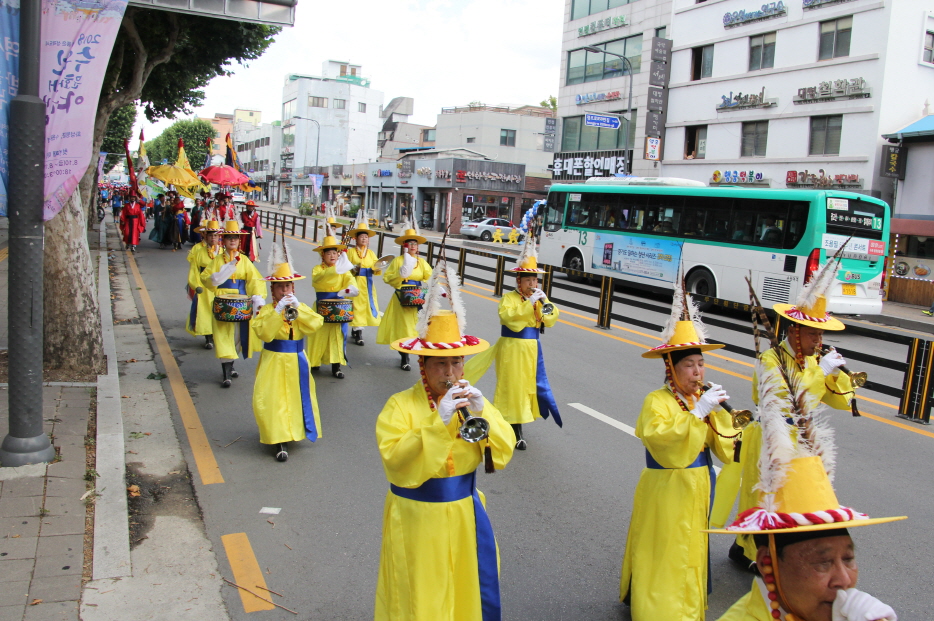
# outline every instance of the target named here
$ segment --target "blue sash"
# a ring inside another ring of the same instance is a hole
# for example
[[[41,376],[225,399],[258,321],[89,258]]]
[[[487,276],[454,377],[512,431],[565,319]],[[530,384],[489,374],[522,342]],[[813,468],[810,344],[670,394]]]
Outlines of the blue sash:
[[[555,398],[552,392],[545,368],[541,343],[539,339],[539,329],[535,327],[527,327],[518,332],[514,332],[505,326],[501,326],[501,336],[506,338],[533,339],[537,341],[537,349],[536,390],[540,413],[546,420],[551,413],[559,427],[563,427],[563,423],[559,413]]]
[[[367,284],[368,297],[371,313],[374,319],[378,317],[378,313],[375,306],[373,290],[373,282],[372,278],[373,274],[373,268],[358,267],[358,276],[362,276],[365,277]]]
[[[244,359],[249,358],[250,346],[250,321],[239,321],[240,335],[241,354]],[[242,295],[246,295],[246,281],[243,279],[229,279],[216,287],[219,289],[236,289]]]
[[[340,298],[337,292],[316,292],[316,300],[331,299],[336,299]],[[343,337],[344,355],[346,361],[346,344],[349,333],[349,322],[341,323],[341,329]]]
[[[264,343],[264,349],[272,352],[298,354],[298,371],[304,423],[307,438],[314,443],[318,437],[318,432],[316,427],[310,389],[310,369],[304,349],[305,345],[305,338],[297,340],[274,339],[272,342]]]
[[[475,484],[476,472],[452,477],[429,479],[417,488],[403,488],[391,484],[390,488],[393,494],[406,499],[422,502],[452,502],[473,496],[476,531],[478,568],[482,614],[482,621],[499,621],[501,617],[500,593],[495,540],[490,521],[476,490]]]

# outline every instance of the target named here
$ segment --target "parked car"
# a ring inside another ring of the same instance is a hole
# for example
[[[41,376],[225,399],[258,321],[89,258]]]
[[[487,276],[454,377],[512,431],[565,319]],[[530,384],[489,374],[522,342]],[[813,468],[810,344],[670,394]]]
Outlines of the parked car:
[[[461,235],[468,238],[478,238],[483,241],[492,241],[494,231],[501,230],[504,241],[508,239],[509,233],[513,227],[511,221],[500,218],[485,218],[480,220],[470,221],[463,224],[460,230]],[[520,235],[520,241],[524,236]]]
[[[242,204],[246,202],[245,193],[238,191],[234,191],[232,194],[232,203],[238,203]]]

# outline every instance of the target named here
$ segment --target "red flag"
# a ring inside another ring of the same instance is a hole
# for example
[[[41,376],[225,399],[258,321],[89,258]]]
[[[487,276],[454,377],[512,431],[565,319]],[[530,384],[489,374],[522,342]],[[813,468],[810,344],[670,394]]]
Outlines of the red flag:
[[[139,192],[136,175],[131,155],[130,154],[129,144],[128,140],[124,140],[125,154],[126,155],[127,167],[129,171],[130,185],[136,196],[139,196]]]
[[[143,130],[141,127],[140,135],[139,139],[141,143],[144,142],[144,135]]]

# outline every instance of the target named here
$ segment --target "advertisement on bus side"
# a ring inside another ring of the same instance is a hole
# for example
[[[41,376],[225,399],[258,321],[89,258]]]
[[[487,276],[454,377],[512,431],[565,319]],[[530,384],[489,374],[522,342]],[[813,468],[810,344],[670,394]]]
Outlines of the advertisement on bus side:
[[[680,263],[683,242],[615,234],[595,233],[592,257],[592,267],[596,269],[609,270],[619,273],[671,282],[675,281]]]

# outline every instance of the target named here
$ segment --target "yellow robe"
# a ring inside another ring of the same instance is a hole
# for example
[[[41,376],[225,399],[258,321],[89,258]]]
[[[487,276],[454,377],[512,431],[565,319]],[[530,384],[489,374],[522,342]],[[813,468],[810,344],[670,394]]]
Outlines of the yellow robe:
[[[807,389],[812,394],[820,396],[820,400],[831,408],[843,410],[849,409],[853,388],[849,376],[842,372],[825,377],[815,356],[805,356],[805,370],[799,369],[790,346],[785,340],[781,345],[788,354],[790,370]],[[758,422],[753,422],[743,430],[740,460],[742,469],[742,477],[739,498],[739,513],[759,505],[759,492],[752,487],[759,482],[758,462],[761,449],[761,428]],[[742,545],[749,560],[755,560],[756,548],[751,535],[741,535],[736,540]],[[763,362],[768,368],[775,368],[779,363],[779,356],[771,349],[760,355]],[[752,384],[752,401],[758,405],[758,381],[754,373]],[[796,428],[790,424],[788,428],[792,438],[796,441]]]
[[[720,617],[718,621],[774,621],[770,608],[762,597],[760,587],[754,579],[751,590],[726,611],[724,615]]]
[[[699,531],[708,527],[708,513],[710,502],[710,475],[707,467],[689,467],[706,447],[725,464],[732,460],[732,440],[721,439],[702,421],[689,412],[683,411],[667,387],[647,394],[636,425],[636,433],[650,454],[664,469],[644,467],[637,485],[622,570],[620,589],[621,600],[629,597],[632,621],[703,621],[707,603],[708,535]],[[718,430],[732,430],[730,415],[721,409],[710,415]]]
[[[353,327],[376,326],[380,325],[381,317],[378,303],[376,287],[372,285],[372,309],[371,304],[370,287],[367,282],[372,283],[374,276],[381,274],[380,270],[373,270],[373,276],[368,277],[360,275],[355,277],[360,294],[353,299],[354,320],[349,324]],[[355,248],[348,248],[347,253],[348,258],[356,267],[372,269],[378,258],[374,252],[368,248],[362,259]],[[375,316],[373,311],[375,308]]]
[[[383,520],[383,533],[375,610],[375,621],[478,621],[481,617],[474,505],[472,497],[450,502],[422,502],[400,497],[389,491],[386,496]],[[419,382],[411,388],[390,397],[376,421],[376,437],[388,482],[400,487],[416,488],[431,478],[444,478],[474,472],[482,462],[484,442],[471,444],[457,438],[460,421],[456,414],[446,427],[437,413],[431,409],[423,384]],[[486,401],[482,415],[490,424],[490,444],[496,469],[501,471],[511,458],[516,437],[497,409]],[[482,467],[476,476],[483,477]]]
[[[262,348],[255,337],[247,338],[251,331],[250,322],[219,322],[212,315],[212,332],[214,336],[216,358],[230,360],[236,359],[238,346],[241,350],[244,358],[251,357],[253,353]],[[228,280],[243,280],[245,295],[249,297],[256,295],[266,298],[267,294],[266,282],[246,255],[241,255],[235,251],[240,258],[235,271]],[[224,294],[241,294],[239,289],[215,287],[210,277],[232,259],[225,250],[216,255],[212,262],[201,274],[201,282],[205,289],[211,291],[215,297]],[[246,337],[249,343],[242,343]]]
[[[208,248],[204,241],[194,245],[188,254],[187,259],[190,265],[187,282],[193,296],[186,321],[186,329],[191,335],[199,336],[212,334],[213,300],[214,296],[211,291],[203,287],[201,277],[202,271],[211,264],[216,253],[216,248]],[[199,294],[193,292],[200,287],[204,290]]]
[[[380,324],[377,335],[377,344],[390,344],[399,339],[416,337],[417,307],[403,307],[394,293]],[[384,281],[395,289],[399,288],[404,280],[411,280],[426,282],[431,277],[432,267],[421,257],[417,257],[417,264],[410,275],[404,279],[400,276],[399,271],[403,263],[403,257],[399,256],[394,259],[387,269],[383,277]]]
[[[501,336],[493,347],[471,358],[464,367],[464,377],[474,385],[485,373],[495,359],[497,383],[493,402],[510,424],[525,424],[541,417],[537,395],[536,375],[538,360],[538,341],[534,339],[523,339]],[[502,325],[515,333],[529,327],[536,328],[540,325],[535,318],[533,306],[516,291],[505,293],[499,304],[499,318]],[[560,313],[556,307],[554,313],[544,316],[542,321],[546,328],[554,327]]]
[[[259,430],[261,443],[273,444],[306,439],[302,391],[300,380],[300,365],[299,356],[305,354],[280,352],[263,349],[256,370],[253,398],[253,411]],[[302,302],[298,309],[298,318],[290,324],[286,322],[283,313],[275,313],[274,303],[265,305],[252,321],[254,334],[266,344],[275,340],[286,340],[301,341],[322,327],[323,318]],[[304,365],[307,373],[308,399],[311,403],[317,437],[322,437],[321,425],[314,381],[306,360]]]
[[[314,332],[307,340],[306,351],[309,362],[312,367],[318,367],[324,364],[347,364],[345,356],[343,324],[339,323],[323,323],[322,327]],[[340,292],[356,283],[351,273],[338,274],[335,267],[329,267],[324,264],[319,264],[312,270],[312,285],[316,292],[327,292],[331,293]]]

